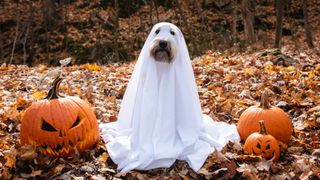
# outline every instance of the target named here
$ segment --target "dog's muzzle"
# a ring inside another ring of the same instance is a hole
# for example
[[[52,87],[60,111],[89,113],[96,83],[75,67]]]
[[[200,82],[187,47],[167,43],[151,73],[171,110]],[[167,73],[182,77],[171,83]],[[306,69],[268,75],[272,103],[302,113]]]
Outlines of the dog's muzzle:
[[[163,62],[167,62],[169,63],[173,60],[175,55],[174,54],[174,47],[173,49],[172,44],[170,41],[161,39],[155,39],[152,44],[151,47],[150,52],[152,57],[157,61]]]

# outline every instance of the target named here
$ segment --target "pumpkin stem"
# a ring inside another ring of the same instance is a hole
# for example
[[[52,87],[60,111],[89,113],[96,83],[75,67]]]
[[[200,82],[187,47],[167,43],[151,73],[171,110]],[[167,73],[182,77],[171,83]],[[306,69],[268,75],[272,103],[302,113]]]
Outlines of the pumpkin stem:
[[[271,105],[269,103],[268,96],[266,92],[263,92],[261,96],[260,103],[260,108],[266,109],[270,109],[271,107]]]
[[[60,78],[59,76],[53,81],[52,86],[49,91],[47,95],[44,99],[48,99],[49,100],[54,99],[58,99],[60,97],[59,92],[59,86],[61,82],[63,79],[64,78]]]
[[[265,125],[264,120],[260,120],[259,122],[260,128],[260,134],[267,135],[267,133]]]

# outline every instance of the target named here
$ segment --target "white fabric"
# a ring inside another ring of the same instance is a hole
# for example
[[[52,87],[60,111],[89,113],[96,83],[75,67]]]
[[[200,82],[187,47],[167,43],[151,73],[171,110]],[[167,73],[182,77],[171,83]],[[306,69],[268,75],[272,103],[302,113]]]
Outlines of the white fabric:
[[[99,125],[104,140],[107,144],[107,150],[112,160],[118,165],[118,171],[127,172],[133,169],[146,170],[161,167],[170,167],[176,159],[186,160],[192,169],[196,171],[200,169],[208,156],[214,149],[221,150],[224,145],[229,141],[240,140],[237,130],[235,126],[220,122],[215,122],[208,116],[202,114],[199,98],[189,55],[185,41],[181,32],[175,25],[168,23],[158,23],[152,29],[144,45],[134,69],[122,102],[118,118],[118,121]],[[151,57],[149,48],[154,38],[165,38],[175,44],[177,51],[176,55],[172,63],[158,62]],[[160,31],[157,35],[155,31],[160,27]],[[170,29],[174,31],[175,35],[170,34]]]

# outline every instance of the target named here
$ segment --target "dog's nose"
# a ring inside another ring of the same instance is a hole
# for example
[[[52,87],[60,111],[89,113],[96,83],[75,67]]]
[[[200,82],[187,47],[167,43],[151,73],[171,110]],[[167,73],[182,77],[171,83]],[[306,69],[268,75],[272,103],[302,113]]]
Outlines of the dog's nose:
[[[161,40],[159,43],[160,48],[166,48],[168,43],[166,42],[168,41]]]

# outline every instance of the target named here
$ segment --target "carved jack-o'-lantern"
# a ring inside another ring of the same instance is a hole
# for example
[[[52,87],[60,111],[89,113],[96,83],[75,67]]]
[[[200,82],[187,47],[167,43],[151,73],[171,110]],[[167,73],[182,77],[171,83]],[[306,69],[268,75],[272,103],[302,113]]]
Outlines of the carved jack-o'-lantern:
[[[59,95],[58,90],[59,85],[62,79],[58,78],[53,82],[53,86],[45,99],[33,103],[26,111],[22,119],[21,126],[21,144],[31,144],[35,146],[39,146],[41,152],[59,156],[67,156],[73,154],[76,148],[80,152],[86,149],[94,148],[93,147],[99,139],[99,133],[97,120],[90,106],[84,101],[79,98],[67,96],[63,97]]]
[[[266,129],[264,124],[263,120],[259,122],[260,126],[260,133],[256,132],[249,135],[245,142],[244,147],[245,151],[250,153],[251,154],[260,155],[265,158],[270,158],[274,161],[278,160],[280,153],[279,145],[277,140],[271,135],[266,133]]]

